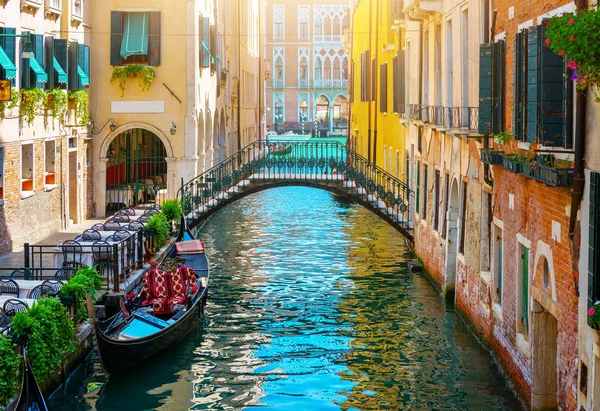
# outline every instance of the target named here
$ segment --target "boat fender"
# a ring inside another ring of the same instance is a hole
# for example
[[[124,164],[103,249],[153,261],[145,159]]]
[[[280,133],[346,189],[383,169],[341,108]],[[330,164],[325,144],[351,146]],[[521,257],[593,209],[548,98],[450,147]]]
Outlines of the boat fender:
[[[408,268],[411,273],[420,273],[423,271],[423,267],[422,266],[419,262],[412,260],[408,262],[407,265]]]

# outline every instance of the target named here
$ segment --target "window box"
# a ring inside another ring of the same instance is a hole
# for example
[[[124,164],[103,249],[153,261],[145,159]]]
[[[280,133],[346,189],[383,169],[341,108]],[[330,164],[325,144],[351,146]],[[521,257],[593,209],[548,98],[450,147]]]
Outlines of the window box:
[[[553,187],[571,187],[573,180],[573,168],[560,168],[552,167],[541,165],[539,168],[539,173],[536,179],[541,182]]]
[[[502,162],[504,168],[508,171],[515,173],[519,173],[521,172],[522,160],[521,158],[513,154],[508,154],[503,157]]]
[[[33,179],[23,179],[22,182],[22,186],[21,191],[25,192],[28,191],[33,191]]]
[[[538,164],[534,161],[524,159],[522,160],[521,161],[521,167],[520,174],[528,178],[535,179],[538,175],[539,177],[539,164]]]
[[[496,164],[502,164],[504,152],[502,151],[496,151],[489,148],[484,148],[480,150],[481,154],[481,162],[487,164],[493,165]]]

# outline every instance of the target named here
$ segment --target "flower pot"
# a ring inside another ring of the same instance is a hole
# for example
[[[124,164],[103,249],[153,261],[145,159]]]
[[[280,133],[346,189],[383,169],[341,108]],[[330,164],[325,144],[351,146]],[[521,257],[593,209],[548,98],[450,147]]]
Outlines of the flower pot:
[[[540,180],[546,184],[553,187],[569,187],[572,185],[573,175],[573,169],[562,168],[558,168],[545,166],[541,166],[541,171]]]
[[[505,156],[502,163],[504,168],[508,171],[515,173],[520,173],[522,164],[520,160],[516,158],[507,157]]]
[[[500,151],[496,151],[489,149],[485,149],[485,148],[480,150],[481,152],[481,160],[483,163],[492,165],[495,164],[501,164],[502,162],[504,152]]]

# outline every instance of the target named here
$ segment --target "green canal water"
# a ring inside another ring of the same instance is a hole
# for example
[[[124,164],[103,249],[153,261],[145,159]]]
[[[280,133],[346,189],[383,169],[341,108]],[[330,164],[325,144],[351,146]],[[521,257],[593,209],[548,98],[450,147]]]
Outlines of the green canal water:
[[[423,410],[487,410],[520,409],[520,405],[489,355],[469,332],[448,304],[421,275],[409,273],[406,268],[409,253],[399,233],[365,209],[337,198],[327,192],[305,187],[288,187],[269,190],[245,198],[216,213],[199,233],[208,248],[212,268],[209,299],[203,324],[182,341],[125,375],[108,377],[102,371],[96,358],[91,358],[50,401],[51,410],[202,410],[275,409],[298,410],[391,410],[404,408]]]

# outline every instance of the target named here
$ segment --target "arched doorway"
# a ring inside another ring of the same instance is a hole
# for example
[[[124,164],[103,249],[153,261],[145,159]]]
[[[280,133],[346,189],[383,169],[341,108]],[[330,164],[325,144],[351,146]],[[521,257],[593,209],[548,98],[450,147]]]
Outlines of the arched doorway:
[[[334,128],[343,129],[347,129],[349,108],[348,100],[345,96],[339,95],[335,97],[333,105],[333,116]]]
[[[167,185],[167,174],[166,149],[160,138],[150,131],[138,127],[121,132],[110,142],[107,152],[105,210],[108,216],[124,206],[135,206],[141,204],[155,203],[159,194],[166,193]]]
[[[316,100],[316,104],[315,119],[317,123],[317,129],[321,132],[325,131],[325,132],[330,130],[329,125],[329,109],[330,103],[328,98],[324,95],[320,95]]]
[[[452,185],[447,216],[447,230],[446,261],[446,277],[444,286],[444,290],[450,292],[446,295],[451,298],[454,294],[456,273],[457,259],[459,206],[459,201],[458,182],[455,180]]]

